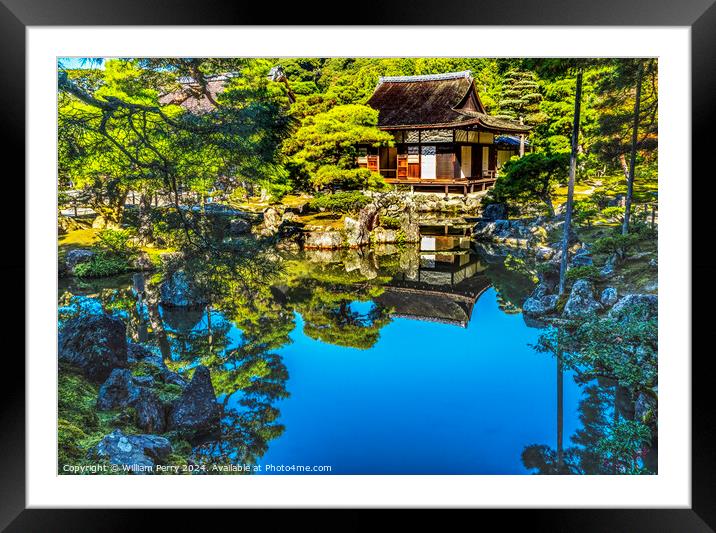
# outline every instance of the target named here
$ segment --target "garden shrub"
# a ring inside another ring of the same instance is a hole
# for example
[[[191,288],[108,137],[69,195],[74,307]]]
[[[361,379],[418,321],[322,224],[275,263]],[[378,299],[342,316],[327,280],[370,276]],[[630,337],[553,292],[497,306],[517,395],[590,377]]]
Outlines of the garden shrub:
[[[131,267],[127,258],[116,255],[103,251],[99,251],[88,261],[77,265],[74,270],[75,275],[79,277],[101,277],[115,275],[129,271]]]
[[[622,258],[626,257],[628,251],[637,245],[640,239],[639,235],[634,233],[630,233],[626,235],[617,234],[619,235],[608,236],[598,239],[593,243],[592,250],[594,253],[617,254]]]

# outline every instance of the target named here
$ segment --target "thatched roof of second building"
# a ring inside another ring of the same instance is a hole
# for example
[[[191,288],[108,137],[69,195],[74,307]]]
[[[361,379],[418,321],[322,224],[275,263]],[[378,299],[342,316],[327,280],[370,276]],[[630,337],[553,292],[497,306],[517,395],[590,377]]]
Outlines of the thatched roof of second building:
[[[530,127],[508,120],[500,119],[488,115],[480,99],[470,71],[430,75],[382,77],[367,104],[380,112],[378,126],[384,129],[406,129],[464,127],[472,127],[497,133],[520,133],[529,131]]]

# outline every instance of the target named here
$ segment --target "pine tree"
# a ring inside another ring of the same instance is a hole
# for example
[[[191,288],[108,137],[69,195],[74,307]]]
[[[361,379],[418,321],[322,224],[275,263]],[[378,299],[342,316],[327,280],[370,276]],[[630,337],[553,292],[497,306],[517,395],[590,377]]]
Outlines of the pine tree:
[[[535,72],[512,69],[505,74],[503,82],[502,97],[499,102],[499,110],[496,116],[507,119],[521,121],[529,125],[536,125],[546,121],[546,116],[540,110],[540,103],[543,97],[540,91],[540,85]]]

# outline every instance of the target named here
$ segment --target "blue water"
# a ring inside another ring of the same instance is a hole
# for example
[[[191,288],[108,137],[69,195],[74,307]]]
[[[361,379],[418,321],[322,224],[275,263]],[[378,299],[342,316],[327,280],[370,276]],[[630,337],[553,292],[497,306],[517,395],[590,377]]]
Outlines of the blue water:
[[[303,334],[303,318],[296,312],[296,327],[291,334],[292,342],[278,351],[290,373],[286,385],[291,397],[276,402],[285,433],[270,443],[267,453],[257,462],[261,465],[331,466],[330,474],[528,474],[521,460],[521,452],[529,444],[546,444],[555,449],[557,442],[557,372],[555,359],[535,352],[529,345],[535,342],[540,331],[526,326],[521,314],[506,314],[498,308],[495,289],[490,288],[480,296],[467,327],[397,318],[381,329],[379,340],[369,351],[324,344]],[[569,372],[564,373],[564,442],[579,428],[578,405],[582,393]],[[372,304],[354,302],[352,309],[366,313]]]

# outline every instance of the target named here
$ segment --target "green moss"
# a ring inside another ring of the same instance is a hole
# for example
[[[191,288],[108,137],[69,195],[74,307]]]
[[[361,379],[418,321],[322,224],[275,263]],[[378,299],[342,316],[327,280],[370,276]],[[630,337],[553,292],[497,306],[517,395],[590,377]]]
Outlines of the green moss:
[[[567,281],[574,281],[580,279],[587,279],[593,281],[600,279],[600,271],[598,267],[591,265],[586,266],[580,266],[572,267],[567,270],[566,277]]]
[[[170,403],[179,398],[182,392],[182,388],[178,385],[174,384],[158,383],[154,388],[160,400],[164,403]]]
[[[133,375],[138,376],[150,376],[156,380],[160,380],[162,372],[158,367],[152,364],[145,361],[138,361],[129,365],[129,368]]]
[[[558,314],[562,314],[562,313],[567,302],[569,298],[569,294],[565,292],[564,294],[560,295],[556,303],[555,309]]]

